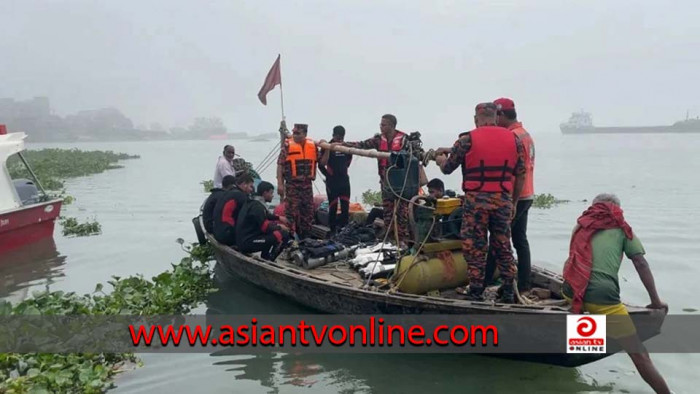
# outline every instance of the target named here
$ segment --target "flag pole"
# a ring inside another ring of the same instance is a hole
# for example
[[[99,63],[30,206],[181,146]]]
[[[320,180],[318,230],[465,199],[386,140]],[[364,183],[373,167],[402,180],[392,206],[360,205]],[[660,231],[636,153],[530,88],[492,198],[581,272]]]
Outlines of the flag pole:
[[[281,54],[278,54],[278,57],[280,57],[280,71],[279,69],[280,75],[280,86],[281,104],[281,108],[282,116],[283,120],[287,120],[286,119],[284,112],[283,90],[283,88],[281,74]]]

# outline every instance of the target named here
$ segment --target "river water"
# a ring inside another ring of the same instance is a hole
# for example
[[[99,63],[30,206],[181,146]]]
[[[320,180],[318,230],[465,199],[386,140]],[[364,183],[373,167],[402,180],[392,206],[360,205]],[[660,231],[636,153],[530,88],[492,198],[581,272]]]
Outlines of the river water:
[[[82,293],[92,292],[97,282],[105,283],[112,275],[125,276],[140,273],[149,277],[168,269],[184,255],[175,239],[195,240],[191,222],[206,195],[199,181],[212,178],[214,166],[223,144],[218,141],[168,141],[29,145],[29,149],[51,147],[110,150],[140,155],[141,159],[123,161],[124,168],[65,182],[68,193],[77,199],[63,210],[65,215],[99,220],[103,233],[95,237],[63,238],[58,224],[53,241],[10,256],[11,261],[0,265],[0,296],[16,302],[45,287]],[[700,273],[697,259],[700,254],[700,186],[696,172],[700,167],[700,135],[597,135],[567,136],[553,133],[535,135],[537,151],[536,191],[572,201],[547,210],[530,210],[529,235],[534,263],[559,272],[567,254],[569,236],[575,220],[598,192],[614,192],[621,198],[627,219],[644,244],[660,295],[669,305],[671,313],[683,314],[699,309],[695,291]],[[142,355],[144,367],[117,376],[117,392],[223,393],[234,392],[484,392],[631,393],[650,392],[627,356],[621,353],[579,368],[570,369],[474,356],[434,355],[317,355],[297,356],[280,354],[242,356],[218,354]],[[235,280],[210,301],[210,307],[226,313],[293,313],[305,310],[283,298]],[[653,354],[653,359],[675,393],[695,393],[700,355],[682,354]],[[354,200],[366,189],[377,189],[376,163],[372,159],[356,158],[350,169]],[[621,272],[622,297],[628,303],[647,304],[649,299],[631,263],[624,263]],[[257,164],[276,142],[233,141],[239,154]],[[451,145],[455,136],[439,135],[426,139],[426,147]],[[459,189],[458,171],[444,179],[448,188]],[[433,163],[427,169],[429,177],[439,175]],[[262,174],[267,180],[274,176],[274,167]]]

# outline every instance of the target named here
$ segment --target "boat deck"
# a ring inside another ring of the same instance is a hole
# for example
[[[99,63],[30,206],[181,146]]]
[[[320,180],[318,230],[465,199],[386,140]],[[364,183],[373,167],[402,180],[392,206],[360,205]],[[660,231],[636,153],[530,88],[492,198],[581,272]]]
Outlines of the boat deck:
[[[349,287],[371,289],[380,292],[387,292],[394,291],[398,294],[404,294],[397,290],[390,290],[390,285],[384,279],[363,278],[360,272],[352,268],[348,261],[338,261],[309,270],[303,269],[290,260],[283,258],[278,258],[274,264],[303,274],[308,277],[314,278],[322,281]],[[556,278],[556,274],[537,267],[533,267],[532,281],[534,291],[520,295],[518,304],[545,306],[557,306],[562,307],[566,305],[566,301],[562,299],[560,292],[561,281]],[[459,292],[454,288],[446,288],[429,293],[431,297],[453,300],[466,300],[466,296]],[[489,286],[484,293],[485,302],[496,303],[498,286]],[[257,253],[255,255],[250,257],[260,257]]]

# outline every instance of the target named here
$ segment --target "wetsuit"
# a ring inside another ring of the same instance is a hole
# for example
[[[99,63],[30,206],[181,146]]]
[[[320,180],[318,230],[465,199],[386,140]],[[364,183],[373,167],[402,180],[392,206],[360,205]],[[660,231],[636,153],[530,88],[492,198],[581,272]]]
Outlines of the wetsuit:
[[[235,239],[235,228],[239,213],[241,209],[249,198],[247,194],[242,191],[238,188],[234,186],[231,190],[225,192],[217,202],[214,209],[213,216],[213,233],[216,240],[229,246],[233,246],[236,244]]]
[[[270,213],[264,203],[260,201],[259,197],[255,197],[247,202],[241,210],[239,216],[238,224],[236,227],[236,240],[239,251],[246,253],[261,252],[261,258],[269,260],[274,260],[281,250],[281,246],[285,244],[289,239],[289,233],[278,225],[271,221],[280,219],[277,216]]]
[[[225,194],[225,190],[220,188],[214,188],[210,189],[211,193],[205,201],[202,208],[202,218],[204,225],[205,229],[209,234],[213,233],[213,219],[214,209],[219,199]]]
[[[326,176],[326,190],[329,202],[329,227],[332,232],[347,225],[349,218],[350,180],[349,182],[348,168],[352,160],[352,155],[341,152],[331,151],[326,166],[319,166],[319,170]],[[338,202],[340,203],[341,213],[339,220],[336,220]],[[338,142],[331,139],[331,143]]]

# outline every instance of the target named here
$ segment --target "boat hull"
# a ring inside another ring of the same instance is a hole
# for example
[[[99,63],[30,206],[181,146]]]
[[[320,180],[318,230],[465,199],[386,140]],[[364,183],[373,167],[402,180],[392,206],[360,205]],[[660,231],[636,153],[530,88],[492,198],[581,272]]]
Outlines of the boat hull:
[[[213,247],[217,261],[227,273],[266,290],[283,296],[288,300],[293,301],[311,309],[332,314],[358,314],[371,315],[394,314],[472,314],[477,315],[500,314],[527,314],[564,315],[570,313],[567,309],[554,306],[535,306],[499,304],[495,305],[484,302],[474,302],[411,294],[378,292],[362,289],[338,282],[333,282],[314,276],[313,271],[298,270],[282,264],[265,261],[245,255],[218,242],[208,233],[207,238]],[[492,356],[569,367],[575,367],[599,360],[612,354],[488,354]],[[658,334],[664,319],[662,314],[653,326],[648,326],[638,332],[640,337],[644,341]],[[650,309],[632,307],[629,314],[649,315]],[[540,268],[532,267],[541,273],[546,271]],[[560,282],[554,282],[554,276],[552,285],[560,286]]]
[[[55,223],[55,219],[59,216],[62,203],[62,200],[57,199],[49,201],[21,207],[7,211],[0,212],[0,254],[38,241],[48,237],[52,237]]]

